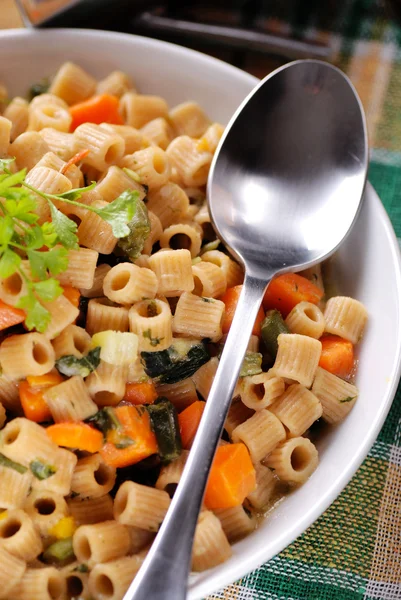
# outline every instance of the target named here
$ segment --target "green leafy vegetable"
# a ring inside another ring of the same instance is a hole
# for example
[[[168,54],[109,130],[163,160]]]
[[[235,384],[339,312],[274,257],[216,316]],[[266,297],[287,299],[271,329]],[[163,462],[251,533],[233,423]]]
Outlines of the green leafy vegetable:
[[[89,567],[85,563],[81,563],[83,564],[80,564],[73,569],[73,571],[81,573],[85,573],[89,572]]]
[[[24,474],[27,470],[27,468],[21,464],[13,461],[8,458],[2,454],[0,452],[0,466],[2,466],[13,469],[14,470],[21,474]]]
[[[77,225],[57,208],[54,202],[61,201],[94,212],[111,225],[113,233],[118,239],[131,234],[128,224],[132,221],[136,210],[138,193],[129,190],[103,208],[88,206],[77,201],[83,192],[93,189],[95,183],[83,188],[74,189],[58,195],[44,193],[27,183],[25,179],[26,169],[13,173],[9,169],[14,159],[0,159],[0,196],[3,200],[0,204],[0,276],[3,280],[18,272],[26,287],[26,292],[17,305],[27,313],[25,323],[28,328],[44,332],[50,320],[50,313],[42,304],[56,299],[62,292],[62,288],[53,277],[68,269],[68,250],[78,248]],[[37,204],[35,195],[41,197],[48,203],[52,220],[38,225]],[[25,258],[29,261],[29,269],[22,269],[22,262]]]
[[[150,417],[152,428],[156,437],[161,460],[165,463],[174,460],[180,456],[182,449],[180,430],[176,409],[172,403],[167,398],[159,398],[154,403],[146,407]]]
[[[350,396],[340,400],[340,403],[347,403],[353,401],[356,397],[357,396],[353,397],[350,397]]]
[[[57,472],[55,466],[43,463],[39,460],[31,461],[29,466],[31,471],[36,478],[40,480],[44,480],[49,478]]]
[[[240,373],[240,377],[251,376],[256,375],[262,372],[262,354],[253,352],[247,352],[243,360]]]
[[[56,367],[61,374],[71,377],[75,375],[79,375],[84,378],[86,377],[100,365],[100,356],[101,348],[98,346],[89,351],[87,355],[80,358],[73,355],[66,355],[56,360]]]
[[[45,78],[40,81],[32,85],[29,90],[29,99],[31,100],[35,97],[44,93],[48,92],[50,84],[48,78]]]
[[[113,429],[117,429],[121,428],[121,425],[115,414],[114,410],[110,407],[105,407],[86,420],[86,422],[94,426],[101,431],[105,436],[109,430]]]
[[[174,344],[165,350],[149,352],[141,352],[141,358],[147,375],[153,378],[157,378],[162,383],[175,383],[191,376],[205,363],[209,360],[210,356],[206,349],[205,345],[197,340],[186,340],[175,340]]]
[[[151,346],[155,347],[161,343],[161,341],[165,338],[162,338],[152,337],[151,331],[150,327],[149,329],[144,331],[143,334],[142,334],[144,338],[149,339],[150,343]]]
[[[118,248],[132,260],[138,259],[143,249],[144,244],[150,233],[150,222],[147,209],[145,203],[138,197],[136,201],[136,211],[133,217],[128,224],[129,232],[127,236],[119,240],[118,244]]]
[[[43,561],[47,563],[61,563],[70,559],[74,558],[74,554],[72,541],[72,537],[59,540],[50,545],[42,554]]]

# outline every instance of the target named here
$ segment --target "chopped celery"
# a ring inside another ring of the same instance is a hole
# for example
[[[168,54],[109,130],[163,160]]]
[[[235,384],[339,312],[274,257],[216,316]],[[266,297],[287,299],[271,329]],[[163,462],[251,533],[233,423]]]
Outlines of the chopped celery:
[[[70,559],[74,558],[74,554],[72,541],[72,537],[71,537],[56,541],[47,548],[42,555],[44,562],[51,563],[61,563]]]

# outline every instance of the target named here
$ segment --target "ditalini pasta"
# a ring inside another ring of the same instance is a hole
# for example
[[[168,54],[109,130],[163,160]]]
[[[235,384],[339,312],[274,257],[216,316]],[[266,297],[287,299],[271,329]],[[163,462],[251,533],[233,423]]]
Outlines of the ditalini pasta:
[[[206,200],[206,186],[210,165],[224,130],[192,99],[170,107],[162,96],[141,94],[129,74],[115,70],[99,81],[79,65],[67,61],[53,76],[48,90],[29,101],[19,96],[4,103],[0,123],[1,194],[0,225],[9,242],[1,247],[0,308],[0,597],[21,600],[64,600],[68,598],[121,600],[140,567],[162,523],[179,482],[208,399],[245,273],[215,237]],[[191,567],[197,572],[211,568],[230,558],[232,544],[254,531],[262,517],[292,487],[304,483],[319,465],[314,423],[321,419],[334,426],[342,421],[357,402],[356,348],[365,330],[368,314],[359,300],[343,296],[325,297],[324,270],[318,265],[298,275],[277,276],[268,289],[246,353],[215,458],[195,534]]]

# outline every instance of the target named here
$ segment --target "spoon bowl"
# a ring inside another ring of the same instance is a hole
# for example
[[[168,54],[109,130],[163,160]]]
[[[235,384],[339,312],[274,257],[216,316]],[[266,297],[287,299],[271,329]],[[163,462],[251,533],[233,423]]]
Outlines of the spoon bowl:
[[[186,600],[193,539],[211,464],[218,444],[253,326],[266,288],[273,276],[286,271],[297,271],[313,265],[331,254],[346,236],[355,221],[360,206],[366,179],[368,157],[366,128],[362,108],[355,91],[345,75],[327,63],[309,60],[288,64],[265,78],[245,100],[232,118],[216,152],[209,177],[208,198],[212,221],[218,233],[233,254],[245,266],[245,278],[242,290],[197,433],[180,481],[159,532],[142,566],[123,600]]]
[[[208,187],[209,208],[214,227],[234,255],[256,276],[265,277],[267,264],[273,272],[296,271],[321,261],[335,250],[349,232],[358,212],[366,178],[368,158],[368,149],[365,119],[360,101],[351,83],[339,69],[327,63],[314,60],[304,60],[288,64],[266,77],[243,102],[228,124],[212,163]]]

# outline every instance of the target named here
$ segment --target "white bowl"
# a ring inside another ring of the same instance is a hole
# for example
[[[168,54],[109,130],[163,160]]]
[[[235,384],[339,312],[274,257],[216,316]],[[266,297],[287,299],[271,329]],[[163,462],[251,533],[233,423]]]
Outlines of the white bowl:
[[[399,249],[391,224],[379,199],[372,187],[368,184],[363,208],[353,231],[336,256],[335,267],[342,294],[355,297],[366,305],[370,316],[369,326],[360,348],[357,384],[360,390],[359,400],[345,421],[321,440],[319,446],[321,460],[318,469],[304,486],[286,498],[256,532],[234,546],[232,558],[224,564],[211,570],[191,577],[190,600],[201,598],[239,578],[271,558],[289,544],[320,516],[341,492],[368,453],[386,417],[395,393],[401,369],[401,270]],[[2,58],[1,78],[8,86],[11,94],[25,94],[30,84],[52,74],[64,60],[76,61],[98,78],[118,68],[132,75],[140,91],[163,95],[171,105],[189,99],[197,100],[216,121],[227,122],[236,108],[257,82],[255,78],[227,64],[190,50],[150,39],[116,33],[81,30],[59,30],[28,31],[20,30],[2,32],[0,36],[0,54]]]

